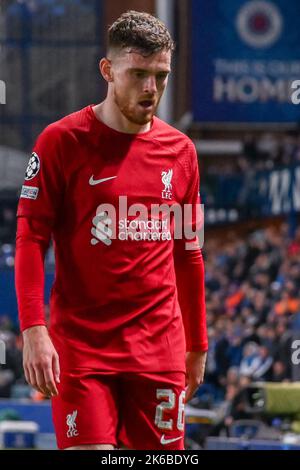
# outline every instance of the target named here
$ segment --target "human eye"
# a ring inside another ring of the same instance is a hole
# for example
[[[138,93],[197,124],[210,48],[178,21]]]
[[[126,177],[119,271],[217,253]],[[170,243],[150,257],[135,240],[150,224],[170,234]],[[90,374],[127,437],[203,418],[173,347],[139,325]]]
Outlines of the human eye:
[[[157,74],[157,79],[161,81],[163,81],[168,77],[168,73],[166,72],[162,72]]]
[[[141,70],[136,70],[134,73],[135,77],[139,79],[141,79],[145,77],[146,76],[146,72]]]

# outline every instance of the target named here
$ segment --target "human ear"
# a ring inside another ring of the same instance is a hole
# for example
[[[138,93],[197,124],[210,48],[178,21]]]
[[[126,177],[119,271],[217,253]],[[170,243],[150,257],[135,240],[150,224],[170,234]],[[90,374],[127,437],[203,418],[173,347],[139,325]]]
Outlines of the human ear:
[[[110,60],[106,58],[102,58],[99,63],[99,68],[100,72],[104,79],[108,82],[112,82],[113,80],[113,76],[111,62]]]

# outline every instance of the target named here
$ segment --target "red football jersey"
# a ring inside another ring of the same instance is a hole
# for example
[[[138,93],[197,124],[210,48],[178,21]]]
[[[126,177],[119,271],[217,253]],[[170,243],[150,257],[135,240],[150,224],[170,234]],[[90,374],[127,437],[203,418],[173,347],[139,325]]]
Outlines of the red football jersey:
[[[101,370],[156,371],[185,370],[185,339],[183,323],[177,295],[173,250],[174,219],[168,227],[160,217],[154,219],[148,214],[144,225],[136,223],[137,213],[126,214],[119,206],[120,198],[129,206],[142,203],[149,211],[152,204],[196,204],[199,200],[199,180],[196,151],[190,139],[177,130],[155,117],[148,132],[137,134],[122,133],[110,128],[96,118],[91,105],[48,126],[38,138],[27,169],[19,203],[17,215],[47,221],[52,228],[56,262],[56,272],[50,300],[50,335],[59,354],[62,368],[68,370],[85,367]],[[207,350],[206,330],[203,321],[205,311],[193,312],[201,319],[195,326],[200,349]],[[110,204],[115,210],[115,221],[112,213],[103,209],[103,204]],[[28,321],[23,323],[20,312],[22,330],[29,327]]]

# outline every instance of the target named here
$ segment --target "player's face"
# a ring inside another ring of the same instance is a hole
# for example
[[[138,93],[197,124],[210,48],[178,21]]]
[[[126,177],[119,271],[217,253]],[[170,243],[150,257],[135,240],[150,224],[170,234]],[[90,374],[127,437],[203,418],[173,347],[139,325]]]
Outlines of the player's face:
[[[114,97],[115,102],[122,113],[130,122],[140,125],[144,125],[150,122],[155,113],[163,93],[166,87],[171,67],[171,55],[170,51],[160,51],[147,57],[135,52],[126,52],[121,54],[112,62]]]

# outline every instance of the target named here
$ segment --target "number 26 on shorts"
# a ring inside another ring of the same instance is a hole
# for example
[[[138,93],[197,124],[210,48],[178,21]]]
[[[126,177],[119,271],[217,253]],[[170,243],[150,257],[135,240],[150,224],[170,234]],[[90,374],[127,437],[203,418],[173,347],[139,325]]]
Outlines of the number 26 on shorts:
[[[164,412],[173,410],[176,405],[176,394],[170,389],[157,389],[156,394],[156,398],[159,400],[164,400],[156,407],[155,422],[156,426],[160,429],[167,430],[173,430],[174,423],[172,419],[164,420]],[[180,432],[184,430],[184,409],[185,391],[183,390],[179,396],[178,410],[177,423],[177,428]]]

